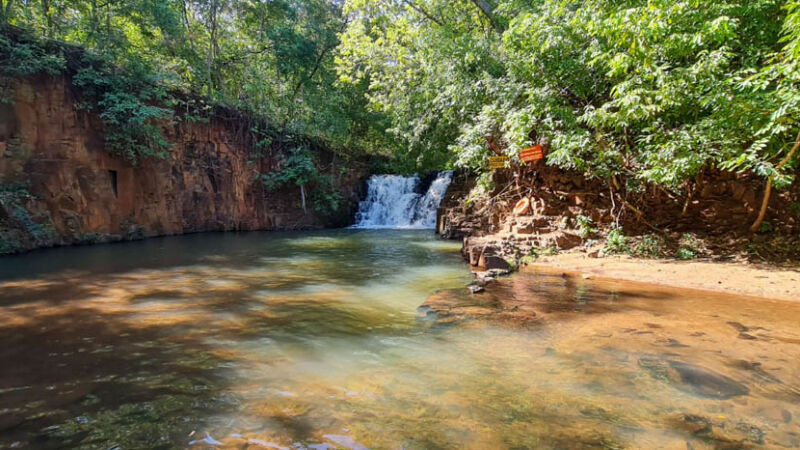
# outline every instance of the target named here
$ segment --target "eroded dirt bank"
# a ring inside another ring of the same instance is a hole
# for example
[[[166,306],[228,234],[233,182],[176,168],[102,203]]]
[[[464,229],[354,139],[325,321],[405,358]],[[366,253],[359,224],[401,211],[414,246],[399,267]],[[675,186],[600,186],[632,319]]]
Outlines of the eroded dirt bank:
[[[169,143],[169,155],[164,159],[149,158],[134,166],[123,159],[110,155],[105,148],[102,123],[96,115],[79,108],[80,94],[66,77],[41,76],[15,81],[12,101],[0,104],[0,253],[17,252],[45,246],[114,241],[203,231],[304,229],[346,224],[353,216],[366,167],[356,161],[344,162],[325,149],[315,148],[318,170],[330,173],[343,200],[341,209],[335,215],[323,216],[301,208],[299,188],[289,187],[270,192],[259,180],[259,175],[281,169],[283,154],[276,144],[258,151],[249,136],[251,124],[233,111],[216,111],[203,120],[174,122],[161,125],[162,133]]]

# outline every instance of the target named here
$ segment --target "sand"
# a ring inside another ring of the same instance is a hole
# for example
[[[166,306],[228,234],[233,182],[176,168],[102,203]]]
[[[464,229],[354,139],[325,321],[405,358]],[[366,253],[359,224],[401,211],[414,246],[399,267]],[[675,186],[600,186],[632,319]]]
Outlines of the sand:
[[[684,261],[639,259],[626,256],[608,256],[600,258],[591,258],[585,253],[563,253],[558,255],[539,258],[522,271],[548,269],[579,273],[588,278],[600,278],[633,281],[676,287],[697,289],[800,302],[800,270],[782,269],[738,263],[725,263],[706,261]]]

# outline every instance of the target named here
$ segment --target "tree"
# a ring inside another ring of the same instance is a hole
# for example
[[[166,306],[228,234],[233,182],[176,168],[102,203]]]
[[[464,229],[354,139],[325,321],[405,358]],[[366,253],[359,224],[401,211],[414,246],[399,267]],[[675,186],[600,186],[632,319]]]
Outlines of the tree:
[[[355,18],[345,31],[338,65],[343,81],[369,80],[371,106],[391,116],[395,134],[423,159],[433,154],[464,167],[483,170],[488,155],[499,150],[515,158],[520,149],[543,140],[550,146],[547,163],[608,180],[623,177],[633,187],[649,182],[673,191],[688,190],[699,172],[709,169],[740,170],[767,177],[776,169],[775,156],[785,153],[793,135],[784,124],[772,127],[774,111],[788,111],[784,99],[797,90],[794,83],[784,90],[778,86],[797,72],[796,67],[770,67],[764,70],[773,80],[752,80],[781,47],[782,21],[793,21],[779,0],[593,0],[575,1],[549,0],[489,2],[424,0],[348,0],[346,10]]]
[[[781,51],[774,56],[772,63],[763,68],[757,75],[745,81],[743,86],[770,96],[775,95],[777,102],[777,106],[772,113],[768,122],[757,134],[760,138],[757,142],[762,143],[774,140],[781,141],[789,130],[800,128],[800,94],[797,90],[800,86],[800,1],[789,1],[785,8],[788,13],[783,25],[784,35],[782,39],[784,46]],[[759,213],[751,228],[752,233],[759,231],[766,214],[772,190],[774,184],[784,187],[793,181],[792,174],[785,169],[793,166],[793,159],[800,146],[800,133],[799,131],[792,146],[774,168],[769,161],[764,161],[759,168],[762,174],[766,175],[767,181]]]
[[[334,60],[339,46],[339,36],[348,22],[339,2],[325,0],[132,0],[110,1],[88,0],[42,0],[26,3],[19,14],[13,14],[18,0],[0,0],[0,14],[9,22],[50,38],[84,46],[94,55],[132,78],[131,85],[117,93],[139,98],[143,110],[149,94],[145,84],[151,83],[168,92],[190,91],[204,96],[212,103],[221,103],[247,111],[255,117],[274,123],[289,135],[306,135],[321,139],[340,152],[364,152],[393,146],[385,134],[386,123],[382,115],[368,109],[363,100],[365,85],[338,84]],[[119,85],[118,80],[105,83],[94,74],[91,79],[107,86]],[[144,155],[144,146],[126,153]],[[161,96],[167,104],[179,101]],[[142,93],[132,91],[133,86],[143,89]]]

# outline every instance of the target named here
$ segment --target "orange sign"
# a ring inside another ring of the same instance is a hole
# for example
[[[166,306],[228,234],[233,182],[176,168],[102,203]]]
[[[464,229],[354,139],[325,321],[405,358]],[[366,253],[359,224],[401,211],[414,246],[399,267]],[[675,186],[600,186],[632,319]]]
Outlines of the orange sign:
[[[544,154],[541,145],[536,145],[526,148],[520,151],[520,159],[524,162],[534,162],[540,160],[544,158]]]

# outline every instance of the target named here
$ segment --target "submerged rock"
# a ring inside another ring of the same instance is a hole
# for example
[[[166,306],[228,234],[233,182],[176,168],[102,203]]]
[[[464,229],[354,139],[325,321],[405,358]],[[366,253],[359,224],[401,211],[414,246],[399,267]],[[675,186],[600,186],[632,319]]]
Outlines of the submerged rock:
[[[339,435],[327,434],[322,437],[342,447],[346,448],[350,450],[368,450],[367,447],[355,441],[352,437],[344,435]]]
[[[679,389],[703,397],[722,399],[726,399],[738,396],[749,394],[748,388],[732,379],[702,367],[674,360],[665,360],[654,358],[641,358],[638,362],[640,366],[649,372],[654,378],[668,382]]]
[[[473,284],[468,286],[468,289],[471,294],[475,294],[483,292],[486,289],[481,285]]]
[[[202,439],[190,441],[189,444],[190,446],[198,444],[206,444],[215,446],[222,445],[222,442],[218,441],[211,436],[207,431],[206,433],[206,437]]]
[[[702,416],[693,414],[682,413],[669,417],[667,421],[672,427],[692,434],[703,434],[711,432],[712,428],[712,423],[710,419]]]
[[[666,423],[673,429],[684,432],[708,443],[713,443],[715,448],[751,448],[751,444],[764,445],[766,434],[761,428],[742,421],[734,423],[724,421],[716,422],[707,417],[689,413],[680,413],[666,417]]]

